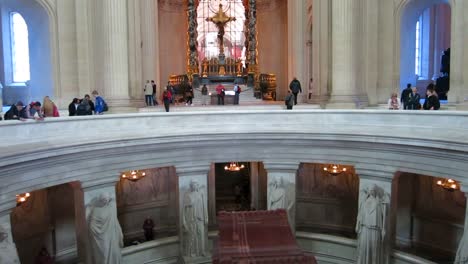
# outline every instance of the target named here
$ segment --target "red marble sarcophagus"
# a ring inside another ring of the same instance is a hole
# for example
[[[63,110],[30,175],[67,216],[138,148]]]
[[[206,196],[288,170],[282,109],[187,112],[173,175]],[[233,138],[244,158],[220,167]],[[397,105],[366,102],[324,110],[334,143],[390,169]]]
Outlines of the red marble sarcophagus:
[[[291,263],[298,264],[315,264],[317,260],[312,256],[304,253],[298,246],[295,239],[288,222],[287,212],[283,210],[270,211],[224,212],[218,214],[219,237],[215,244],[213,255],[213,263],[218,264],[229,264],[233,263],[244,264],[266,264],[270,263],[281,264]]]

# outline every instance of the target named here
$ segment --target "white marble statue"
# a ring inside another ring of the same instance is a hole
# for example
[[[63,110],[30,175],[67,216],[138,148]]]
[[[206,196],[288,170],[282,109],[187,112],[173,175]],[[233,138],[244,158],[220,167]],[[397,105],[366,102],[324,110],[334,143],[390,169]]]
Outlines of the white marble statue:
[[[15,245],[9,237],[8,231],[0,225],[0,264],[11,264],[20,263],[18,257]]]
[[[360,203],[356,227],[356,231],[358,235],[357,244],[357,264],[380,264],[385,262],[384,255],[385,249],[384,245],[385,231],[385,224],[389,202],[389,195],[375,185],[364,190],[362,194],[362,199]]]
[[[463,235],[459,243],[459,244],[454,264],[463,264],[468,263],[468,231],[466,230],[465,230]],[[468,224],[468,220],[464,221]]]
[[[268,206],[269,210],[284,209],[285,209],[289,212],[292,207],[294,206],[294,202],[293,201],[289,201],[286,189],[284,185],[283,180],[282,178],[279,179],[275,178],[270,184],[271,187],[268,198]]]
[[[293,227],[295,222],[294,218],[294,214],[292,211],[295,201],[293,198],[293,194],[294,190],[290,188],[290,184],[284,182],[284,180],[281,176],[281,178],[275,178],[270,182],[270,186],[267,199],[268,203],[268,210],[285,209],[288,214],[288,219],[291,226]]]
[[[91,250],[92,258],[94,264],[117,264],[121,263],[121,249],[123,246],[123,234],[117,218],[116,209],[115,205],[113,204],[113,200],[108,193],[103,193],[89,203],[89,208],[88,225],[90,246]]]
[[[190,189],[184,194],[183,203],[183,215],[182,222],[183,220],[184,244],[184,256],[189,257],[197,257],[206,256],[207,252],[207,235],[208,213],[205,201],[206,199],[204,192],[196,181],[190,181]]]

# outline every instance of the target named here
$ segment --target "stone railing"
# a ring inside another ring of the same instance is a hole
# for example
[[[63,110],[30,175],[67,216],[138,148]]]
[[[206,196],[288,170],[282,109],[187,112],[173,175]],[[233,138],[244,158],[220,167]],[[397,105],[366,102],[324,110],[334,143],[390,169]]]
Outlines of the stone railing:
[[[168,166],[187,166],[191,164],[245,160],[260,161],[271,160],[318,163],[335,163],[346,164],[375,173],[375,177],[379,177],[379,171],[403,171],[438,177],[451,177],[467,185],[468,177],[463,172],[468,169],[468,113],[460,112],[347,111],[307,110],[283,111],[244,111],[133,114],[84,117],[65,117],[36,122],[0,121],[0,139],[2,143],[0,149],[0,212],[14,204],[15,194],[39,189],[72,181],[79,181],[86,187],[117,181],[120,171]]]

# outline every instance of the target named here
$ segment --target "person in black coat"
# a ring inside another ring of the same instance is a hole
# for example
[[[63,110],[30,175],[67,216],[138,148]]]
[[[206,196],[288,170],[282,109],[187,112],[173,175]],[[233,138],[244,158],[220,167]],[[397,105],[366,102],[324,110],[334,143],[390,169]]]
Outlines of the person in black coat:
[[[72,102],[69,104],[68,108],[69,112],[69,116],[76,116],[77,114],[77,109],[80,103],[80,100],[78,98],[74,98]]]
[[[91,110],[91,114],[93,114],[95,111],[95,106],[93,102],[90,97],[91,96],[87,94],[86,93],[85,98],[87,101],[89,105]]]
[[[291,91],[294,96],[294,105],[297,105],[298,95],[300,93],[302,93],[301,83],[296,79],[298,78],[294,77],[289,87]]]
[[[403,109],[408,109],[409,105],[409,97],[412,92],[411,85],[409,82],[407,85],[407,88],[402,91],[400,101],[401,99],[402,106],[403,104]]]
[[[423,107],[425,111],[426,110],[439,110],[440,108],[440,103],[439,98],[438,98],[434,88],[430,87],[432,88],[428,88],[426,92],[426,99]]]
[[[4,119],[7,120],[21,120],[29,118],[26,112],[26,108],[24,106],[23,102],[19,101],[14,105],[12,105],[10,109],[5,113]]]

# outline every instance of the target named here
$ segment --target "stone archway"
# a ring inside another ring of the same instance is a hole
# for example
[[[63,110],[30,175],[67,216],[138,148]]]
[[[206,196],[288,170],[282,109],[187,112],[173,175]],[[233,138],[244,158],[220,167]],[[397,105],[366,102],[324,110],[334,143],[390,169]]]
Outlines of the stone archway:
[[[395,43],[395,72],[396,76],[395,85],[401,89],[406,86],[407,83],[411,83],[412,85],[416,85],[416,77],[414,73],[415,65],[414,57],[415,57],[414,43],[416,42],[415,35],[416,37],[416,30],[415,26],[419,17],[423,12],[425,10],[437,4],[448,4],[453,8],[453,0],[401,0],[396,4]],[[428,82],[434,76],[427,76]],[[453,20],[453,15],[451,18],[451,23]]]
[[[52,96],[57,95],[56,88],[60,86],[58,84],[57,53],[56,22],[54,7],[49,0],[41,0],[33,1],[19,0],[17,1],[7,0],[0,1],[3,11],[3,16],[7,16],[12,13],[19,13],[24,19],[27,26],[29,41],[29,52],[30,78],[28,82],[24,83],[13,82],[12,73],[12,68],[8,66],[13,64],[13,58],[10,52],[12,45],[12,28],[8,27],[2,34],[2,40],[4,44],[4,53],[2,57],[2,62],[5,66],[2,78],[4,103],[10,105],[19,100],[26,102],[42,100],[43,97],[47,95]],[[4,19],[10,23],[9,17]]]

